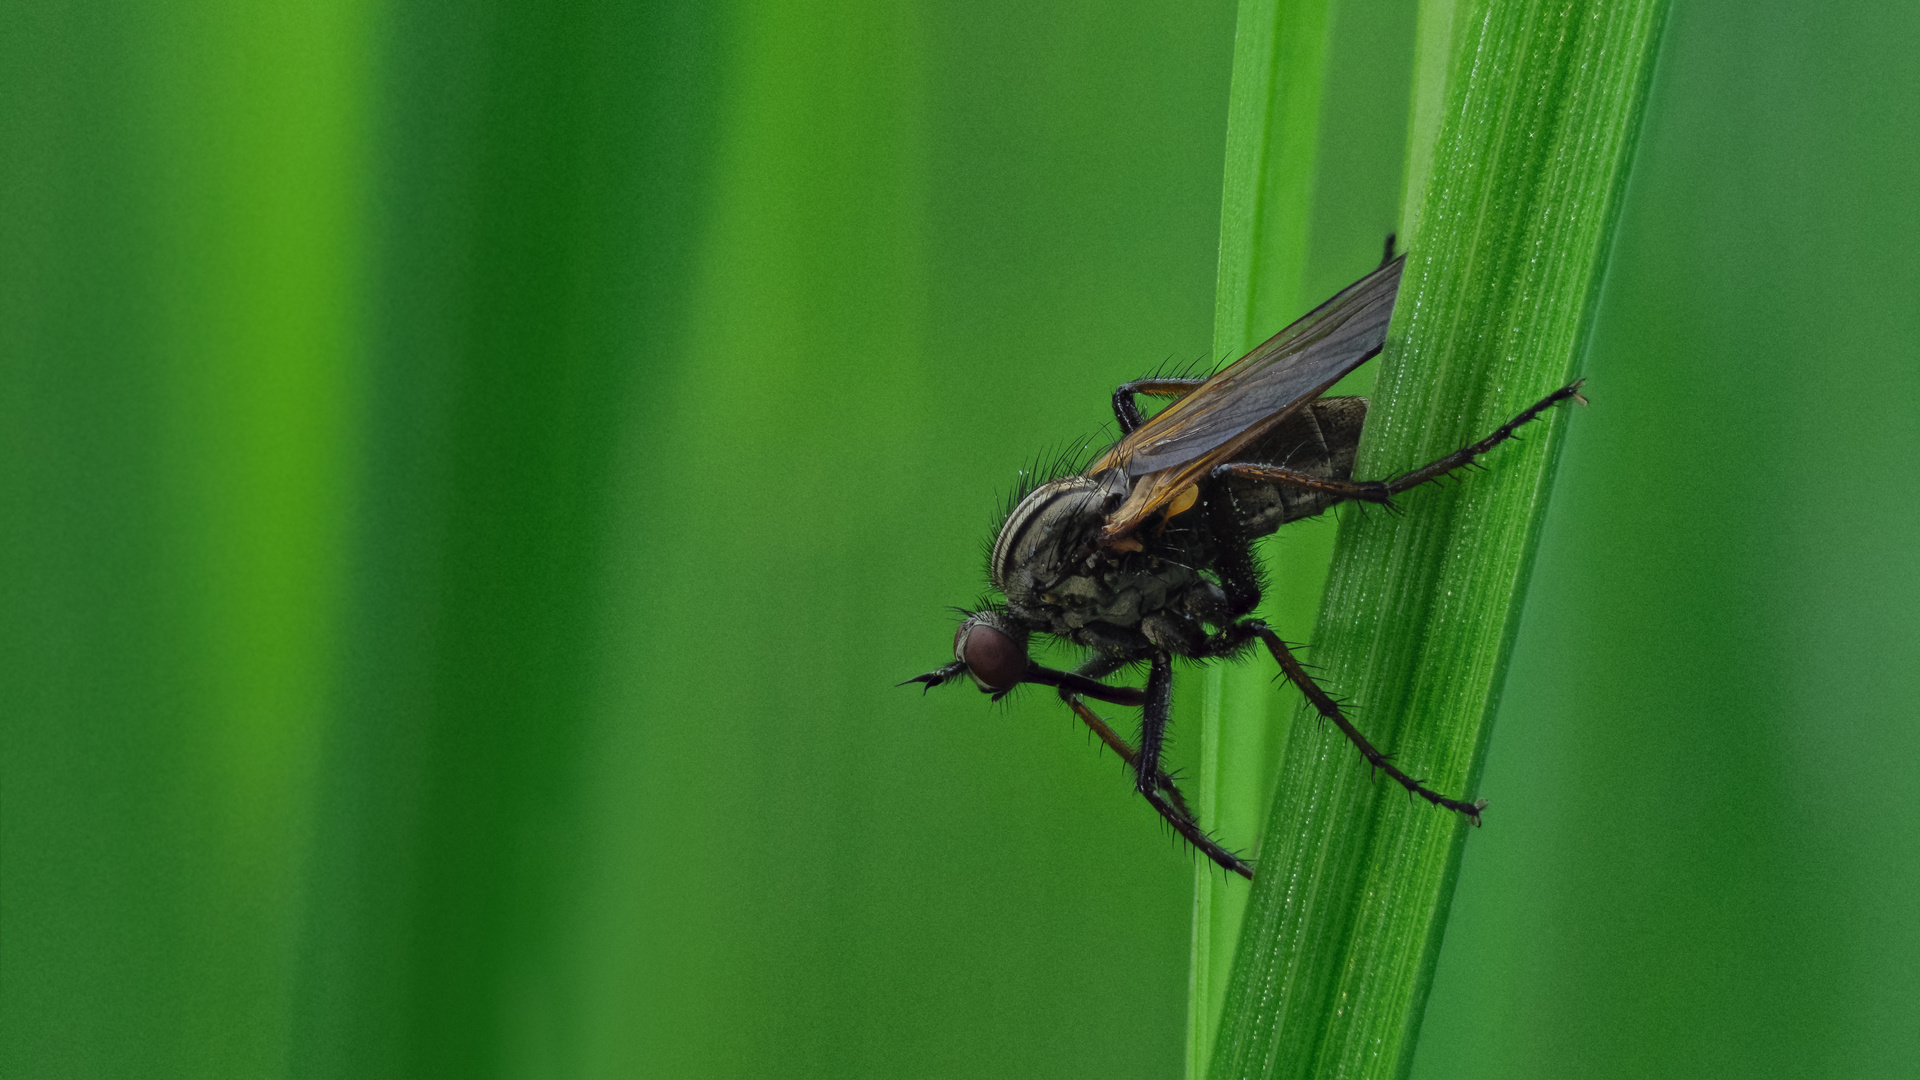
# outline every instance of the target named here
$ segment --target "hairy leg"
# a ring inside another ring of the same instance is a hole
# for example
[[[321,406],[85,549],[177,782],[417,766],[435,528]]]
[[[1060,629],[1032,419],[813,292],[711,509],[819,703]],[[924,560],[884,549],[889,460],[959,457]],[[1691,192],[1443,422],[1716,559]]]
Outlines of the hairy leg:
[[[1333,722],[1346,738],[1357,748],[1372,767],[1383,772],[1413,794],[1434,804],[1464,814],[1473,825],[1480,825],[1480,814],[1488,805],[1485,799],[1467,802],[1446,797],[1432,790],[1394,765],[1389,755],[1378,750],[1351,722],[1333,699],[1306,671],[1294,655],[1290,647],[1261,620],[1249,619],[1225,629],[1211,640],[1208,651],[1209,656],[1229,656],[1256,639],[1266,645],[1288,680],[1294,683],[1322,717]]]
[[[1122,434],[1130,434],[1145,422],[1134,399],[1135,395],[1180,398],[1200,386],[1206,380],[1194,378],[1150,378],[1132,381],[1117,388],[1113,396],[1113,406]]]
[[[1151,783],[1145,783],[1141,755],[1085,704],[1078,696],[1063,688],[1061,697],[1089,729],[1128,764],[1134,767],[1137,787],[1144,798],[1185,840],[1220,867],[1249,879],[1253,877],[1253,868],[1222,846],[1203,830],[1173,779],[1155,764],[1151,772]],[[1151,727],[1163,733],[1170,710],[1170,678],[1161,686],[1150,677],[1145,707],[1150,716],[1143,723],[1143,730]],[[1119,656],[1098,656],[1081,665],[1074,674],[1091,679],[1098,679],[1138,659]]]
[[[1578,391],[1584,380],[1577,380],[1546,396],[1501,426],[1488,436],[1424,466],[1385,481],[1355,481],[1317,475],[1260,463],[1231,463],[1218,466],[1210,474],[1216,478],[1230,476],[1331,494],[1345,499],[1391,505],[1391,497],[1467,466],[1513,436],[1520,427],[1541,415],[1547,408],[1566,400],[1585,401]]]

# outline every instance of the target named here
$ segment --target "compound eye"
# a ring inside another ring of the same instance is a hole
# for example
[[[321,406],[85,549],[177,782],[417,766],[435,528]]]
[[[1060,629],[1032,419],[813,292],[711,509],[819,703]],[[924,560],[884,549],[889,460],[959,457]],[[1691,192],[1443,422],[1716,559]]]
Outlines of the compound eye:
[[[961,627],[960,640],[956,642],[958,658],[966,663],[971,677],[983,692],[1000,693],[1011,689],[1021,681],[1029,666],[1025,643],[988,622],[970,620]]]

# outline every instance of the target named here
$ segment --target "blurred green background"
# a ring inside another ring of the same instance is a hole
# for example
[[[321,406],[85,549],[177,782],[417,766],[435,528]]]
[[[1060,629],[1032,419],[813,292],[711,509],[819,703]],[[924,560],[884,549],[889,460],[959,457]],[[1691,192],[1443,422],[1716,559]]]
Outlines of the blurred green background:
[[[995,708],[963,688],[922,697],[890,685],[945,658],[955,605],[974,599],[995,502],[1038,452],[1099,431],[1111,386],[1164,362],[1209,358],[1233,8],[1229,3],[1018,4],[192,3],[5,4],[0,53],[0,1075],[93,1077],[1174,1076],[1181,1070],[1192,867],[1105,755],[1037,693]],[[1499,809],[1469,843],[1415,1071],[1418,1076],[1920,1075],[1920,503],[1905,483],[1920,470],[1920,10],[1675,1],[1587,366],[1594,405],[1572,425],[1483,789]],[[1331,93],[1321,138],[1397,147],[1403,128]],[[1301,287],[1330,291],[1376,254],[1318,245]],[[1361,236],[1381,232],[1331,180],[1301,210]],[[1350,0],[1332,18],[1412,19],[1413,6]]]

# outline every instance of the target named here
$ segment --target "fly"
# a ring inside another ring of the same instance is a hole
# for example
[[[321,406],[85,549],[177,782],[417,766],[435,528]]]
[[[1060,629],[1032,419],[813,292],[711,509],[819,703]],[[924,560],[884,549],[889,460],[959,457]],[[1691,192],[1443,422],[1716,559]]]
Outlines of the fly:
[[[1238,657],[1263,646],[1321,716],[1335,724],[1371,765],[1417,796],[1478,824],[1487,801],[1449,798],[1408,775],[1368,741],[1268,625],[1250,616],[1262,596],[1252,541],[1347,500],[1391,506],[1391,497],[1471,464],[1551,406],[1579,396],[1579,380],[1552,392],[1483,439],[1415,470],[1384,480],[1354,480],[1351,473],[1368,406],[1365,398],[1320,395],[1383,348],[1405,260],[1389,257],[1382,265],[1220,372],[1206,379],[1147,378],[1119,386],[1111,401],[1123,437],[1081,473],[1044,482],[1018,500],[991,547],[987,576],[1001,600],[966,614],[953,639],[953,662],[907,681],[929,688],[966,677],[996,701],[1024,682],[1051,686],[1090,729],[1133,768],[1135,789],[1182,837],[1224,869],[1250,879],[1254,869],[1207,833],[1159,761],[1171,710],[1172,658],[1207,660]],[[1049,634],[1091,651],[1088,659],[1071,673],[1031,661],[1027,647],[1035,634]],[[1088,706],[1087,700],[1143,709],[1136,750]],[[1103,680],[1127,667],[1147,664],[1145,688],[1110,685]],[[1176,399],[1148,420],[1137,407],[1139,395]]]

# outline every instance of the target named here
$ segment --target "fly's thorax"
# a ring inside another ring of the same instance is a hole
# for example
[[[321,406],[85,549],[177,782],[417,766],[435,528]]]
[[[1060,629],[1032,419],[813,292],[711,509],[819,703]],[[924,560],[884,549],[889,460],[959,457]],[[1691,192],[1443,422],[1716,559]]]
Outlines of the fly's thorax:
[[[1128,649],[1144,645],[1149,639],[1141,637],[1143,623],[1151,619],[1172,619],[1197,628],[1201,622],[1216,622],[1225,608],[1224,595],[1214,581],[1190,567],[1137,553],[1115,556],[1103,553],[1043,590],[1009,604],[1009,610],[1026,624],[1087,647]]]
[[[989,573],[992,584],[1014,604],[1029,603],[1071,575],[1076,556],[1087,549],[1108,514],[1124,495],[1128,483],[1123,471],[1114,469],[1095,476],[1071,476],[1047,482],[1028,494],[1013,510],[997,537],[990,556]]]

